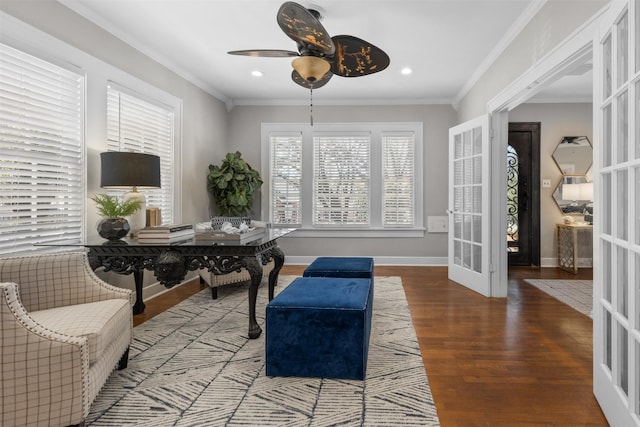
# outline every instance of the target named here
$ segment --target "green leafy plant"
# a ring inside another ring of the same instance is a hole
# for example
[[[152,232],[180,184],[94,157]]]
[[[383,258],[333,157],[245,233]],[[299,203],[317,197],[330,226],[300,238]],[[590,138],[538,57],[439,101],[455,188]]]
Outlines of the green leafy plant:
[[[209,165],[209,169],[207,189],[211,193],[218,208],[219,212],[222,216],[245,216],[250,212],[254,197],[255,192],[260,188],[263,183],[259,173],[243,160],[239,151],[233,153],[228,153],[220,166],[213,165]]]
[[[118,198],[104,194],[98,194],[91,198],[96,204],[101,217],[108,218],[122,218],[133,214],[141,208],[141,200],[135,200],[119,201]]]

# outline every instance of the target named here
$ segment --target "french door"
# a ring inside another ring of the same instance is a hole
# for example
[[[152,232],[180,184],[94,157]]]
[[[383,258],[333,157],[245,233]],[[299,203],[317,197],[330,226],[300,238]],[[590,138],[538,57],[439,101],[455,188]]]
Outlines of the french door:
[[[603,17],[600,31],[594,41],[594,122],[595,126],[594,157],[595,210],[594,215],[594,259],[600,262],[594,262],[593,330],[594,393],[611,426],[640,426],[640,127],[640,20],[639,1],[613,1],[607,14]]]
[[[491,290],[489,266],[490,251],[489,230],[489,119],[487,115],[459,125],[449,130],[449,203],[448,268],[449,278],[485,296],[491,296]]]

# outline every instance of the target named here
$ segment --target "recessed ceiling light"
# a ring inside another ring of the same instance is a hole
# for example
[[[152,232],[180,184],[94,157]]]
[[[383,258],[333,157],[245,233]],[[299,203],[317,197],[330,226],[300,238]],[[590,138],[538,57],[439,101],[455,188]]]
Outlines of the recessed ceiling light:
[[[263,73],[261,71],[255,70],[251,72],[252,76],[257,77],[262,77],[263,75]]]
[[[414,71],[411,68],[407,67],[406,67],[402,69],[401,72],[404,75],[408,75],[412,73]]]

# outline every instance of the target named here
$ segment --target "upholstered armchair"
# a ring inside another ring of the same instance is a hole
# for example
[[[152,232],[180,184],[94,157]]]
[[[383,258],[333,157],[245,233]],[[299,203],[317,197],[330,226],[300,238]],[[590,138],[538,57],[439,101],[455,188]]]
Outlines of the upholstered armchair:
[[[0,260],[0,290],[2,294],[0,305],[0,388],[0,426],[63,426],[83,424],[88,415],[91,404],[113,370],[126,367],[133,330],[132,319],[133,296],[131,291],[111,286],[96,276],[90,267],[85,252],[6,258]]]

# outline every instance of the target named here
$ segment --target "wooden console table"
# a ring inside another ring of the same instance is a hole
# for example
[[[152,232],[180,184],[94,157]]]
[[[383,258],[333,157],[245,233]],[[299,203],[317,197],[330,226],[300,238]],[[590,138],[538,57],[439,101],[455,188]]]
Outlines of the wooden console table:
[[[99,238],[91,239],[84,243],[53,242],[41,246],[81,246],[88,249],[88,255],[91,266],[94,270],[102,266],[107,271],[127,275],[132,274],[135,282],[136,300],[133,310],[134,314],[144,313],[145,306],[142,297],[143,274],[145,269],[153,271],[159,282],[166,287],[170,288],[182,282],[188,271],[206,269],[216,275],[226,274],[245,268],[249,273],[251,280],[248,293],[249,305],[249,328],[248,335],[250,339],[258,338],[262,331],[256,320],[255,310],[258,288],[262,279],[263,265],[272,260],[275,266],[269,275],[269,300],[273,299],[274,291],[280,270],[284,262],[284,254],[277,244],[277,239],[291,233],[295,229],[265,229],[264,233],[249,241],[240,242],[191,239],[185,242],[167,244],[157,243],[140,243],[136,240],[127,238],[110,242]]]
[[[592,232],[593,226],[586,224],[557,224],[557,260],[558,268],[577,274],[578,270],[578,232]]]

